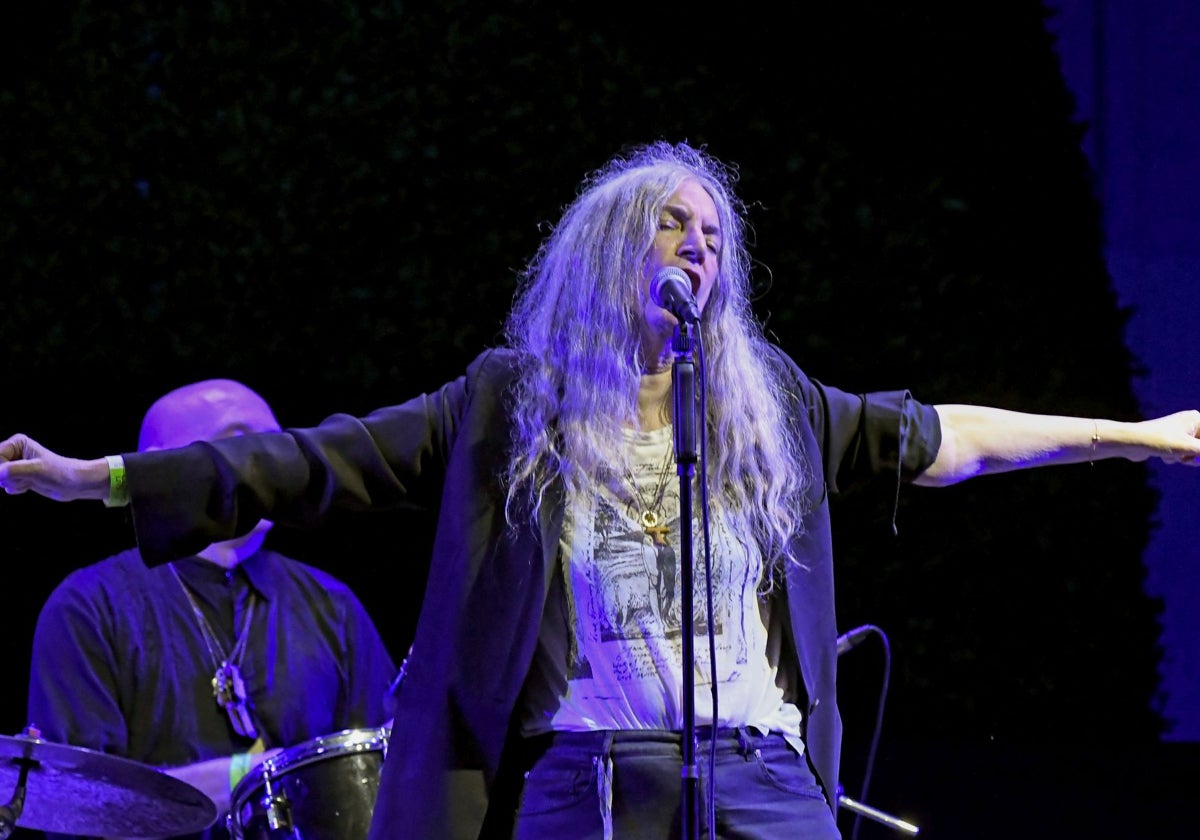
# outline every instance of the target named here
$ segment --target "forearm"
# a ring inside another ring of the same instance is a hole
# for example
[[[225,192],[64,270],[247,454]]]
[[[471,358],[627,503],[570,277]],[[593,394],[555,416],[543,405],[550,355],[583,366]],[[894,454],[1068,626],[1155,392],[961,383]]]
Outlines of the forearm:
[[[183,766],[164,768],[164,772],[195,787],[211,799],[216,806],[219,815],[228,813],[231,801],[230,774],[231,757],[222,757]]]
[[[974,405],[937,405],[936,409],[942,422],[942,445],[934,462],[914,483],[927,486],[944,486],[972,477],[1035,467],[1086,462],[1117,457],[1138,462],[1153,457],[1169,462],[1192,463],[1200,449],[1195,437],[1200,418],[1197,412],[1187,411],[1151,420],[1131,422],[1055,415],[1038,415]]]
[[[263,760],[279,753],[279,748],[263,751],[260,739],[247,753],[216,758],[181,766],[164,768],[164,772],[197,788],[213,801],[220,815],[227,814],[231,806],[233,790],[246,773],[257,767]]]
[[[24,435],[18,434],[0,443],[0,488],[11,495],[30,491],[58,501],[68,501],[86,499],[107,500],[109,493],[109,465],[105,458],[79,459],[64,457],[44,448]]]

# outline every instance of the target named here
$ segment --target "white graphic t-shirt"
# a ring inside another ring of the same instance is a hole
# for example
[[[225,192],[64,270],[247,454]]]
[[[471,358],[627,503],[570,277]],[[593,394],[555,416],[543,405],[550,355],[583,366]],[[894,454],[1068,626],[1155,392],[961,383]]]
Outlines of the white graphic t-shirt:
[[[545,621],[530,712],[525,731],[619,729],[680,729],[682,725],[682,636],[679,552],[679,478],[674,461],[672,428],[626,434],[634,453],[632,473],[616,491],[599,485],[569,500],[562,536],[562,586],[550,592],[562,603],[558,630]],[[767,633],[757,595],[760,563],[755,549],[748,550],[716,521],[711,523],[713,618],[720,725],[746,725],[799,737],[800,711],[784,701],[767,654]],[[700,726],[713,723],[702,521],[693,518],[693,576],[695,723]]]

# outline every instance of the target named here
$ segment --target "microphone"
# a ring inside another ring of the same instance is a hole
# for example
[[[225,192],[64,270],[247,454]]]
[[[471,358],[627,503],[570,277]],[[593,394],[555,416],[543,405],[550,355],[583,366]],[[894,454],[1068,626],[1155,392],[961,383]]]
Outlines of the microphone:
[[[653,276],[649,289],[651,298],[655,304],[667,310],[681,322],[696,324],[700,319],[700,312],[692,290],[691,278],[681,269],[673,266],[663,268]]]
[[[836,652],[838,656],[843,654],[860,644],[865,640],[868,635],[876,629],[873,625],[864,625],[853,629],[838,637],[836,643]]]

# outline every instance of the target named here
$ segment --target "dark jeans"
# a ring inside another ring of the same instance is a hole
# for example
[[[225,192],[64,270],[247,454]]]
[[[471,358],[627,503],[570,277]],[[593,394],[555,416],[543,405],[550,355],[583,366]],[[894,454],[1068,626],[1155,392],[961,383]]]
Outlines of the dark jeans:
[[[513,840],[609,840],[685,840],[680,818],[683,793],[681,737],[677,731],[601,731],[580,733],[557,733],[537,739],[539,754],[527,772]],[[715,774],[709,770],[710,729],[700,729],[694,758],[700,775],[696,787],[698,837],[727,840],[837,840],[840,836],[833,814],[806,761],[779,735],[762,736],[747,728],[719,729],[716,736]],[[715,797],[715,832],[709,825],[709,793]]]

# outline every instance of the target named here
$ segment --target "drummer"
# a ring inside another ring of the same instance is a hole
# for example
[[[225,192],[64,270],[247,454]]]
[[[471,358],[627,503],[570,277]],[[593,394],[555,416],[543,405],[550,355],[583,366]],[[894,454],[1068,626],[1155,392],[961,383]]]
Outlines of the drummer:
[[[342,730],[390,725],[387,688],[397,674],[394,661],[363,604],[347,585],[327,573],[263,547],[272,523],[262,520],[250,534],[232,541],[212,544],[195,556],[147,569],[135,547],[70,573],[53,591],[39,613],[34,636],[27,713],[45,739],[118,755],[161,768],[206,793],[224,816],[237,783],[266,757],[297,744]],[[138,450],[174,448],[193,442],[281,428],[262,396],[237,381],[216,379],[183,385],[157,400],[143,417]],[[201,838],[227,837],[223,815]]]

